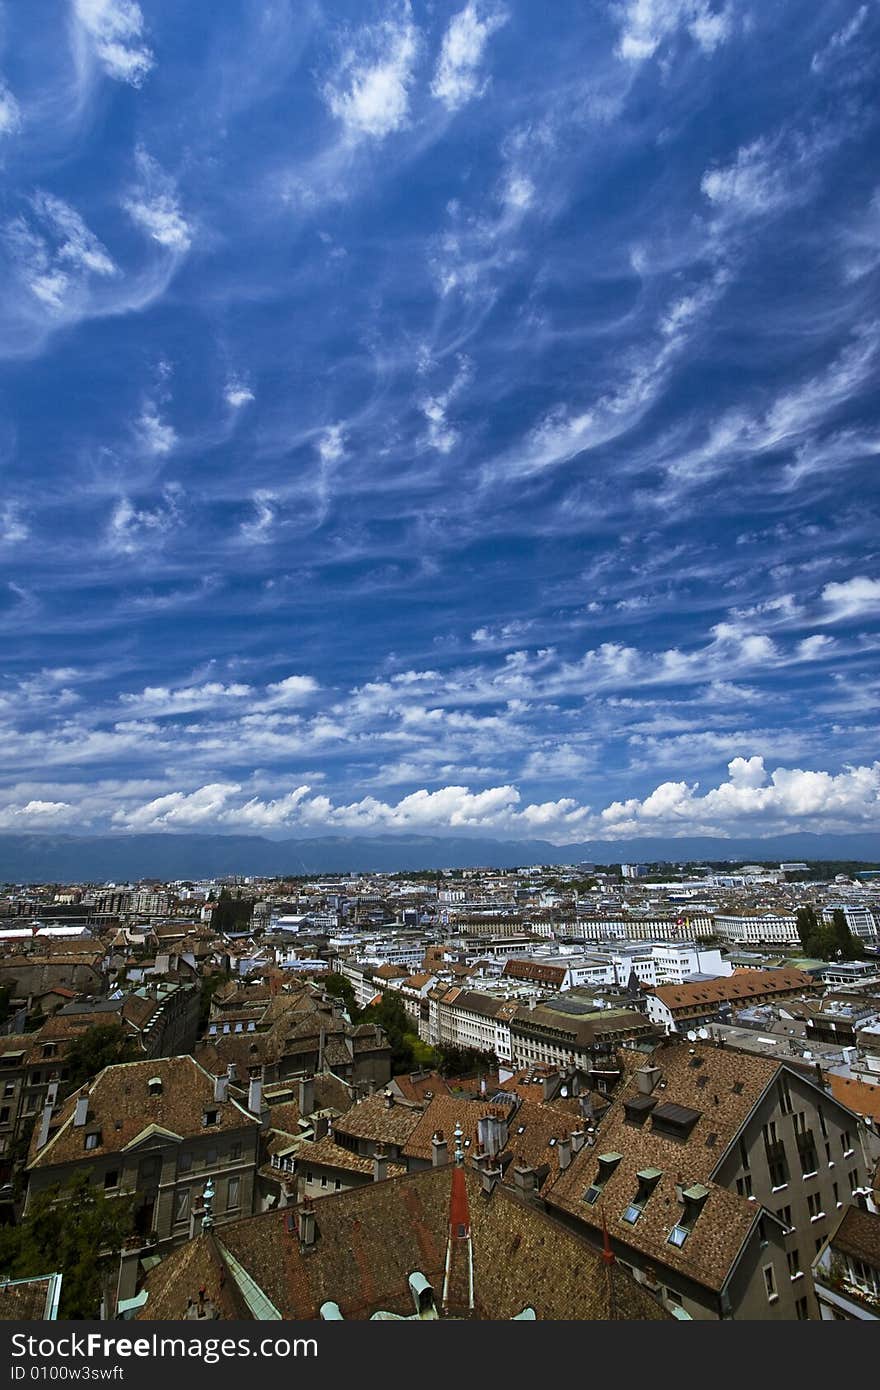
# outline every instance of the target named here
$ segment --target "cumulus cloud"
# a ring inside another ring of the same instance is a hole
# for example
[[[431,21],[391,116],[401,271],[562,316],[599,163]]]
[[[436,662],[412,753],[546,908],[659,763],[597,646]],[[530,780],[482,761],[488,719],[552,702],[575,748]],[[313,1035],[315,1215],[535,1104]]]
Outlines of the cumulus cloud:
[[[705,53],[710,53],[728,38],[732,30],[732,17],[728,6],[719,7],[706,0],[626,0],[615,7],[620,27],[618,54],[621,58],[633,62],[641,62],[653,57],[661,45],[682,31],[686,31]]]
[[[153,55],[145,40],[143,13],[135,0],[73,0],[73,18],[90,43],[99,62],[108,76],[139,88],[154,65]]]
[[[880,610],[880,580],[862,576],[856,576],[848,580],[840,582],[830,582],[824,586],[821,596],[829,610],[825,622],[836,622],[876,615]]]
[[[148,153],[143,147],[139,147],[135,156],[137,180],[129,197],[123,200],[123,207],[134,222],[154,241],[166,249],[179,255],[189,250],[192,242],[193,228],[180,209],[175,182]]]
[[[501,9],[482,6],[472,0],[452,18],[444,36],[431,88],[432,94],[453,112],[485,92],[487,79],[481,77],[481,66],[486,45],[493,34],[507,22],[507,13]]]
[[[349,44],[333,77],[324,84],[323,96],[332,114],[341,122],[348,137],[355,140],[365,137],[381,140],[407,124],[410,90],[420,46],[418,32],[412,21],[409,5],[405,4],[399,17],[360,29]]]

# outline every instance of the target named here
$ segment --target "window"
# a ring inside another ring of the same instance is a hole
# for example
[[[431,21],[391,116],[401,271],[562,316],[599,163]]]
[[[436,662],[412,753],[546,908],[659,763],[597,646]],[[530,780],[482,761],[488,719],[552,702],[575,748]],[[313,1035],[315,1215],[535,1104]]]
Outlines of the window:
[[[741,1166],[747,1170],[750,1166],[748,1149],[747,1149],[744,1138],[740,1138],[739,1143],[739,1149]]]
[[[204,1160],[205,1166],[209,1167],[217,1165],[218,1160],[218,1149],[215,1147],[211,1147],[206,1151]]]
[[[322,1188],[326,1188],[328,1184],[328,1180],[327,1175],[322,1175],[320,1180],[320,1184]]]
[[[638,1188],[635,1196],[622,1213],[622,1219],[629,1224],[635,1225],[639,1219],[662,1174],[660,1170],[652,1169],[645,1169],[637,1172]]]
[[[10,1106],[5,1106],[0,1109],[0,1123],[8,1123],[10,1111]]]
[[[306,1181],[311,1184],[314,1180],[312,1171],[308,1171],[306,1174]]]
[[[96,1149],[99,1145],[101,1136],[99,1130],[86,1134],[85,1139],[85,1148],[87,1151]]]
[[[178,1190],[175,1195],[174,1219],[175,1223],[182,1222],[188,1220],[190,1213],[190,1188],[186,1187]]]
[[[787,1185],[789,1178],[789,1170],[783,1142],[779,1139],[775,1122],[771,1122],[763,1127],[763,1135],[765,1150],[771,1185],[775,1189]]]
[[[853,1151],[850,1132],[848,1130],[841,1132],[841,1141],[844,1157],[848,1157]]]
[[[229,1179],[227,1185],[227,1210],[231,1210],[240,1206],[240,1179],[237,1175]]]
[[[815,1175],[818,1170],[818,1159],[813,1135],[811,1130],[805,1130],[797,1133],[796,1137],[801,1168],[803,1176]]]
[[[800,1266],[800,1255],[798,1250],[796,1249],[788,1252],[787,1257],[790,1278],[795,1279],[801,1276],[803,1272]]]
[[[203,1117],[203,1124],[205,1127],[214,1125],[218,1123],[219,1112],[215,1109],[210,1110],[206,1110]]]
[[[789,1088],[789,1081],[784,1071],[780,1076],[779,1084],[780,1106],[783,1114],[790,1114],[792,1111],[792,1103]]]
[[[780,1221],[789,1229],[793,1229],[792,1222],[792,1209],[790,1205],[787,1205],[777,1211],[777,1215]]]
[[[736,1180],[736,1189],[739,1195],[747,1197],[752,1197],[752,1177],[747,1173],[746,1175]]]
[[[177,1166],[179,1172],[187,1172],[191,1170],[192,1164],[192,1155],[188,1152],[179,1152]]]
[[[681,1224],[677,1224],[672,1230],[667,1238],[667,1242],[678,1248],[683,1246],[690,1232],[688,1228]]]
[[[848,1182],[851,1194],[853,1193],[859,1185],[859,1177],[857,1169],[852,1169],[848,1175]]]
[[[763,1275],[766,1293],[768,1302],[774,1302],[778,1297],[775,1281],[775,1273],[772,1265],[768,1265],[763,1268]]]
[[[106,1173],[104,1179],[104,1184],[105,1190],[115,1189],[118,1185],[119,1181],[119,1175],[118,1170],[111,1170]]]
[[[241,1143],[235,1143],[230,1148],[229,1157],[231,1161],[238,1161],[241,1157],[242,1147]]]
[[[828,1132],[824,1112],[820,1109],[818,1112],[820,1127],[823,1138],[827,1140],[828,1136]]]
[[[682,1297],[675,1291],[666,1286],[663,1291],[666,1302],[667,1302],[675,1306],[682,1306]]]
[[[4,1086],[4,1097],[11,1097],[15,1092],[15,1082],[7,1081]]]
[[[809,1315],[808,1312],[808,1301],[807,1297],[802,1297],[796,1301],[796,1314],[798,1320],[807,1320]]]
[[[818,1193],[811,1193],[808,1197],[808,1208],[811,1220],[815,1221],[825,1214],[821,1211],[821,1195]]]
[[[833,1196],[836,1206],[840,1207],[841,1203],[839,1197],[839,1190],[838,1185],[835,1181],[832,1185]]]
[[[833,1167],[834,1163],[831,1156],[831,1145],[829,1141],[826,1141],[824,1146],[825,1148],[827,1166]]]
[[[337,1191],[341,1190],[341,1180],[337,1179],[334,1182],[334,1190]]]
[[[820,1235],[815,1240],[815,1250],[817,1254],[822,1248],[825,1242],[825,1238]]]

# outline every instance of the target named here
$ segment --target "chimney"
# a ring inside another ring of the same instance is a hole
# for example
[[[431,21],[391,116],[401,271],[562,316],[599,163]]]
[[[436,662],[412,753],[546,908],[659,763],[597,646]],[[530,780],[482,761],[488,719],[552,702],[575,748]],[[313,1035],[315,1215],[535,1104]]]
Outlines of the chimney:
[[[316,1222],[314,1210],[310,1200],[306,1199],[298,1212],[298,1230],[301,1243],[304,1247],[310,1248],[314,1246],[316,1238]]]
[[[229,1062],[227,1068],[227,1078],[230,1083],[234,1083],[237,1079],[237,1070],[235,1062]]]
[[[505,1146],[507,1139],[507,1121],[495,1113],[490,1113],[478,1119],[478,1135],[479,1143],[488,1155],[492,1157],[497,1156]]]
[[[386,1089],[384,1093],[384,1104],[386,1109],[392,1109],[395,1103],[394,1094],[390,1089]]]
[[[542,1099],[545,1103],[551,1101],[557,1094],[560,1083],[559,1075],[555,1073],[545,1076],[542,1080]]]
[[[73,1122],[74,1126],[79,1127],[85,1126],[87,1122],[89,1103],[89,1098],[87,1094],[78,1097],[75,1108]]]
[[[579,1153],[586,1143],[587,1135],[584,1127],[580,1126],[577,1129],[573,1130],[570,1136],[570,1140],[573,1154]]]
[[[52,1104],[47,1102],[41,1115],[40,1126],[36,1143],[36,1149],[40,1150],[45,1147],[48,1140],[53,1110]]]
[[[330,1120],[327,1114],[321,1114],[315,1116],[313,1123],[313,1131],[315,1141],[319,1140],[328,1135],[330,1130]]]
[[[557,1153],[560,1171],[564,1171],[570,1166],[572,1159],[572,1151],[573,1147],[571,1137],[564,1135],[557,1141]]]
[[[520,1193],[525,1194],[532,1193],[536,1185],[536,1176],[535,1169],[526,1165],[523,1163],[517,1162],[514,1167],[514,1179],[516,1188]]]
[[[258,1078],[252,1078],[249,1083],[248,1096],[248,1110],[253,1114],[257,1116],[261,1116],[262,1110],[262,1081]]]
[[[481,1187],[482,1193],[487,1196],[491,1195],[502,1176],[501,1168],[494,1168],[487,1166],[480,1169]]]
[[[448,1143],[444,1136],[442,1131],[438,1130],[432,1137],[432,1165],[436,1167],[445,1165],[448,1161]]]
[[[228,1097],[228,1076],[217,1076],[214,1081],[214,1101],[218,1103],[225,1103]]]
[[[374,1153],[373,1166],[373,1181],[376,1182],[384,1181],[388,1176],[388,1157],[384,1147],[381,1144],[376,1146]]]
[[[315,1109],[315,1094],[314,1077],[302,1077],[299,1083],[299,1096],[298,1100],[300,1116],[305,1117],[312,1114]]]
[[[654,1066],[647,1065],[638,1069],[635,1074],[639,1091],[642,1095],[650,1095],[658,1084],[661,1074],[660,1069]]]

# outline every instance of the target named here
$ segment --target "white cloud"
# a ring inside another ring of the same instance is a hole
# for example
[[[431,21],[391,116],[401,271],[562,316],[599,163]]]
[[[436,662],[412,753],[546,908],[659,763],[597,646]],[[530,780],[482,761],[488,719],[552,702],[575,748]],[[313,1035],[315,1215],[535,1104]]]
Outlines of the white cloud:
[[[857,576],[845,581],[827,583],[823,589],[821,596],[830,610],[825,622],[835,622],[870,616],[880,612],[880,580],[870,578],[866,576]]]
[[[0,543],[11,545],[27,540],[30,534],[30,528],[27,522],[23,519],[20,506],[16,503],[6,502],[0,512]]]
[[[249,403],[254,401],[255,397],[253,392],[247,384],[239,378],[233,377],[227,383],[224,393],[224,397],[227,403],[232,409],[237,410]]]
[[[838,58],[862,29],[869,14],[869,6],[863,3],[845,26],[833,34],[824,49],[817,51],[813,56],[811,63],[811,71],[815,74],[819,74]]]
[[[162,537],[180,526],[182,491],[177,484],[169,484],[163,490],[160,502],[153,508],[137,508],[129,497],[123,497],[117,502],[111,515],[107,536],[107,544],[111,550],[121,554],[134,555],[152,544],[160,543]]]
[[[204,786],[191,793],[173,792],[154,799],[133,810],[114,812],[113,821],[130,829],[143,831],[168,827],[188,827],[216,823],[223,811],[230,797],[242,790],[237,783],[212,783]]]
[[[178,442],[176,433],[172,426],[162,420],[154,403],[147,401],[137,422],[136,432],[144,451],[156,456],[163,456],[169,454]]]
[[[508,17],[504,9],[482,7],[474,0],[470,0],[466,7],[453,17],[445,33],[431,88],[432,94],[450,110],[455,111],[485,91],[486,80],[481,78],[480,70],[485,48],[491,36],[507,22]]]
[[[283,706],[300,703],[315,693],[319,687],[313,676],[293,675],[278,682],[270,683],[265,690],[270,704]]]
[[[239,683],[206,682],[200,686],[173,688],[162,686],[147,687],[137,693],[122,693],[118,702],[128,708],[133,708],[139,716],[161,717],[217,707],[230,702],[239,702],[254,694],[251,686]]]
[[[0,136],[15,134],[21,127],[21,113],[18,101],[0,77]]]
[[[276,519],[277,496],[268,490],[257,490],[253,495],[252,500],[256,515],[252,520],[242,523],[240,533],[243,538],[252,543],[266,543],[270,538],[271,531]]]
[[[176,187],[173,180],[143,148],[139,147],[135,155],[138,179],[130,197],[124,200],[122,205],[134,222],[155,242],[176,254],[182,254],[190,249],[194,230],[179,208]]]
[[[133,0],[73,0],[73,15],[90,41],[96,56],[107,74],[115,79],[139,88],[154,65],[153,55],[144,38],[144,21],[140,6]]]
[[[4,238],[12,254],[20,275],[29,290],[46,309],[60,315],[83,294],[90,276],[115,277],[120,273],[106,249],[73,207],[53,195],[38,190],[31,201],[33,221],[22,215],[6,225]]]
[[[409,7],[406,3],[399,19],[392,19],[361,29],[344,55],[335,77],[324,84],[323,95],[331,112],[343,125],[348,136],[357,139],[365,136],[381,140],[402,127],[408,119],[409,92],[420,47],[418,33],[412,21]]]
[[[626,60],[638,62],[650,59],[661,45],[682,30],[686,31],[705,53],[710,53],[728,38],[732,29],[732,19],[728,5],[718,9],[708,0],[626,0],[615,6],[621,27],[617,55]]]
[[[342,425],[335,424],[324,431],[318,441],[317,446],[318,452],[322,465],[333,465],[345,456],[345,440]]]

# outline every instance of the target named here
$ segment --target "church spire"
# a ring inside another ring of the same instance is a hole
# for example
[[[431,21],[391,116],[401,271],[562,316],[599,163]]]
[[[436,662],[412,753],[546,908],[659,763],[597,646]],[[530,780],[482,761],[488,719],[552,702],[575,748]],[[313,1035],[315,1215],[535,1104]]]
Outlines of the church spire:
[[[443,1292],[443,1309],[447,1312],[451,1304],[466,1304],[468,1312],[474,1309],[474,1279],[473,1256],[470,1216],[464,1162],[463,1133],[460,1123],[456,1123],[454,1134],[454,1165],[452,1170],[447,1248]]]

